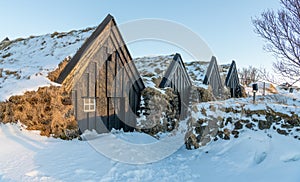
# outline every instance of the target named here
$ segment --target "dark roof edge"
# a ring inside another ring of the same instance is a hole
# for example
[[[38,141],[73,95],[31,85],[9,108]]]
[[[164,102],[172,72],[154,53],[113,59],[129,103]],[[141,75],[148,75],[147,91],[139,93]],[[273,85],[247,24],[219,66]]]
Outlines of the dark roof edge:
[[[225,85],[228,86],[228,82],[233,70],[233,66],[234,67],[236,68],[236,64],[234,60],[232,60],[232,62],[226,77],[225,81]]]
[[[215,56],[213,56],[212,55],[211,60],[207,69],[205,75],[203,82],[203,84],[209,85],[208,84],[209,78],[211,74],[211,73],[213,70],[214,65],[218,66],[217,61]],[[219,77],[218,75],[219,78],[220,76],[220,74],[218,69],[217,69]]]
[[[184,69],[184,71],[191,85],[192,85],[192,80],[190,78],[188,72],[187,74],[187,70],[184,63],[182,58],[180,54],[178,53],[176,53],[173,59],[176,61],[176,59],[177,61],[179,57],[180,61],[180,62]]]
[[[173,58],[171,63],[167,69],[167,70],[164,75],[162,80],[159,85],[159,89],[160,88],[166,87],[165,86],[168,81],[168,79],[172,70],[174,66],[174,62],[173,61],[178,62],[179,62],[179,65],[183,65],[182,66],[184,70],[183,71],[186,76],[188,79],[190,85],[192,85],[192,82],[190,78],[188,73],[187,72],[185,65],[183,62],[181,55],[178,53],[176,53],[173,57]]]
[[[106,26],[111,20],[114,20],[114,18],[112,15],[108,14],[106,17],[100,24],[92,34],[83,44],[76,53],[61,73],[56,81],[56,82],[61,84],[69,74],[76,65],[82,56],[84,52],[88,49],[91,44],[103,30]],[[115,24],[115,21],[114,22]]]

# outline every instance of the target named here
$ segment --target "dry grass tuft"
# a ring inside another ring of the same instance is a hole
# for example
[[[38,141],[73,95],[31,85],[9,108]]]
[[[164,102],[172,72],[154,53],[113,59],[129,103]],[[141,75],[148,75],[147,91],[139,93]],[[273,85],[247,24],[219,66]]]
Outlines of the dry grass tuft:
[[[70,95],[64,91],[62,87],[49,86],[51,87],[43,87],[38,89],[38,91],[33,91],[27,92],[21,96],[14,96],[10,97],[8,101],[0,103],[0,122],[6,123],[15,122],[19,121],[27,126],[29,130],[41,130],[41,135],[50,136],[52,133],[55,137],[59,137],[63,139],[72,139],[66,135],[67,131],[72,130],[77,131],[78,129],[77,123],[73,114],[73,106],[69,104],[66,104],[65,100],[70,100]]]
[[[71,59],[71,57],[67,56],[69,57],[67,57],[59,64],[57,69],[51,72],[49,72],[47,78],[48,76],[48,79],[54,82],[56,82],[56,81],[58,78],[60,74],[63,70],[67,64],[68,64]]]

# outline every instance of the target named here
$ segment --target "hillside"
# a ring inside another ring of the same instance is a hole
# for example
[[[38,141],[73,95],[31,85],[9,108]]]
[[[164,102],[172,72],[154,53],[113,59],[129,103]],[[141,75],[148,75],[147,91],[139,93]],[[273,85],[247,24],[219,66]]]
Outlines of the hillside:
[[[21,94],[28,90],[37,90],[38,87],[45,86],[54,85],[56,84],[47,79],[48,72],[55,70],[58,66],[59,63],[69,56],[73,56],[82,44],[86,38],[88,38],[94,29],[92,27],[84,30],[73,31],[66,33],[55,33],[38,36],[33,36],[22,40],[22,38],[10,41],[1,41],[0,46],[0,101],[7,99],[13,95]]]
[[[0,101],[4,101],[13,95],[18,95],[23,93],[26,91],[36,90],[40,87],[44,86],[57,85],[57,84],[50,81],[47,77],[48,73],[55,70],[64,59],[73,56],[83,43],[91,34],[95,28],[88,28],[83,30],[72,30],[74,31],[60,33],[56,32],[55,33],[38,36],[32,36],[28,38],[20,38],[15,40],[1,41],[0,46]],[[147,87],[155,87],[155,82],[159,77],[163,77],[164,73],[172,59],[172,55],[166,55],[162,56],[156,56],[135,58],[134,61]],[[184,59],[187,70],[195,85],[206,88],[206,86],[202,84],[205,72],[209,62],[198,61],[188,62]],[[220,65],[220,71],[221,75],[224,80],[228,69],[228,65]]]
[[[156,80],[161,80],[165,73],[174,56],[174,54],[169,55],[151,56],[139,57],[134,59],[134,62],[142,77],[144,82],[145,83],[147,87],[157,87],[157,86]],[[201,61],[197,61],[183,60],[188,73],[192,80],[194,86],[207,88],[207,86],[203,84],[204,77],[209,64],[209,62]],[[230,66],[230,64],[224,64],[219,66],[219,69],[222,80],[225,82],[225,79]]]

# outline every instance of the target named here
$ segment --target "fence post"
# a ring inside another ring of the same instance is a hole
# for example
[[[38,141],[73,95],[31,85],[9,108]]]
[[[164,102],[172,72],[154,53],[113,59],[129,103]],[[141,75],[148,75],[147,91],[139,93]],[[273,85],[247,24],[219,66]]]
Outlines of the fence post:
[[[263,96],[265,96],[265,88],[266,90],[265,82],[263,82]]]

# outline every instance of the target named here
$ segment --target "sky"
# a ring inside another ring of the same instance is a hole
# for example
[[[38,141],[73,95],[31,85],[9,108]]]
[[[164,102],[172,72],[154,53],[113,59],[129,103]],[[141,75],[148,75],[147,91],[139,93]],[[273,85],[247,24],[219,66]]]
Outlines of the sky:
[[[279,0],[228,0],[224,1],[216,0],[192,0],[188,1],[170,0],[154,0],[150,1],[132,0],[128,1],[114,0],[53,0],[49,1],[33,0],[0,0],[0,7],[1,16],[0,23],[0,39],[7,37],[13,39],[21,37],[25,38],[31,35],[40,35],[57,31],[62,32],[89,27],[96,26],[104,19],[107,14],[113,15],[116,20],[117,24],[121,26],[129,22],[137,20],[150,19],[167,20],[182,26],[193,32],[203,40],[208,45],[214,56],[216,56],[219,63],[229,63],[234,59],[239,67],[246,67],[250,65],[257,67],[261,67],[271,68],[272,62],[276,61],[272,54],[264,51],[262,46],[266,43],[255,32],[250,18],[260,15],[265,9],[280,9]],[[184,61],[189,61],[194,58],[188,54],[188,51],[179,46],[175,46],[167,42],[151,40],[145,40],[127,43],[132,57],[137,57],[151,55],[171,54],[177,52],[182,54]],[[195,46],[195,50],[201,54],[201,46]],[[157,28],[153,26],[153,31]],[[123,35],[126,41],[126,35]],[[179,32],[178,37],[181,36]]]

